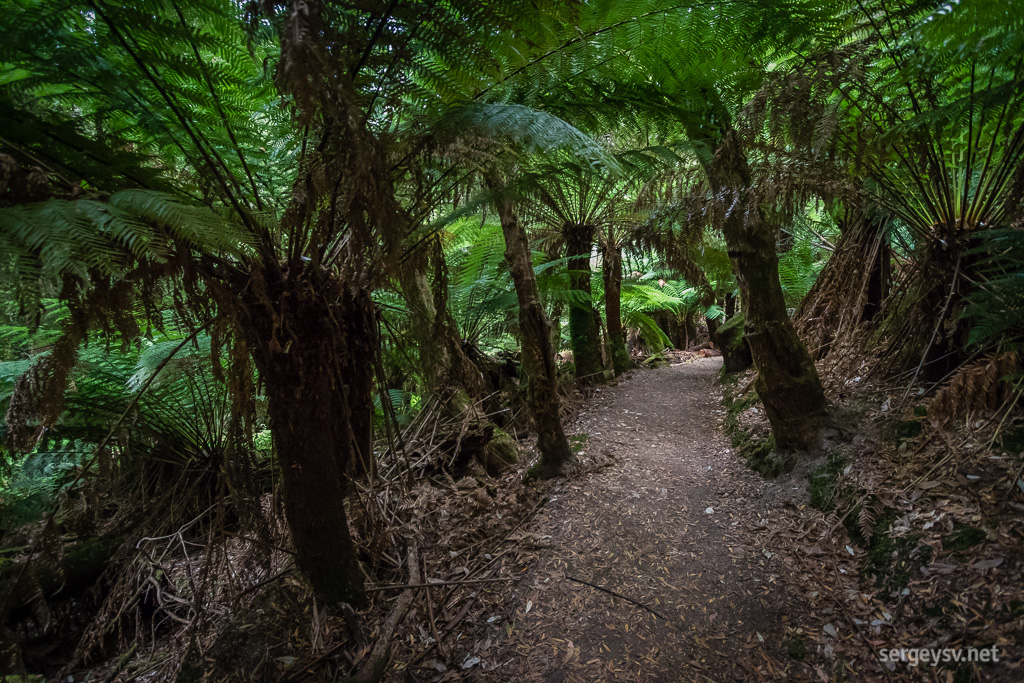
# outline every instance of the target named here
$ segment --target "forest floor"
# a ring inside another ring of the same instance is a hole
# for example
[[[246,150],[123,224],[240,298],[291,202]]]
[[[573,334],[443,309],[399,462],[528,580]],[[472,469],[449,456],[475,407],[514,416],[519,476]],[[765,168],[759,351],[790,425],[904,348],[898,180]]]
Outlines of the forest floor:
[[[478,674],[469,679],[543,681],[765,680],[772,679],[829,680],[812,652],[805,653],[799,625],[810,609],[806,597],[779,558],[768,549],[779,500],[761,478],[745,466],[721,431],[721,388],[716,381],[720,358],[700,358],[674,366],[635,372],[614,386],[601,389],[577,415],[571,428],[583,462],[602,462],[606,466],[558,485],[524,532],[535,541],[535,561],[524,563],[525,577],[506,594],[502,612],[489,619],[488,633],[462,665]]]

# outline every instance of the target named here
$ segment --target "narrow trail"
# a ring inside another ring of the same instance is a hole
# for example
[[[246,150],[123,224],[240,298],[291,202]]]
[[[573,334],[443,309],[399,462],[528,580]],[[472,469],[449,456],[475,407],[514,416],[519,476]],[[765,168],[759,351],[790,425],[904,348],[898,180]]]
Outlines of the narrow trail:
[[[571,432],[586,436],[583,452],[611,459],[609,468],[562,483],[525,531],[537,548],[535,562],[506,602],[505,617],[489,626],[491,671],[478,672],[486,680],[544,681],[655,681],[812,679],[812,666],[794,661],[786,654],[787,627],[798,624],[806,603],[796,590],[788,590],[783,563],[761,550],[771,504],[757,499],[764,483],[740,461],[719,429],[723,412],[715,379],[720,359],[702,359],[670,367],[635,372],[615,386],[602,389],[575,419]],[[650,607],[665,618],[568,577],[599,585]]]

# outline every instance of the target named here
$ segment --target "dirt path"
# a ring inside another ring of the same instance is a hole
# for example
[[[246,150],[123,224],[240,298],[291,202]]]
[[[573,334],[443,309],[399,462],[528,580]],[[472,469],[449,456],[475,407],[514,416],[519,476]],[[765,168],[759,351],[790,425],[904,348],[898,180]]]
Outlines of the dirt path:
[[[720,359],[701,359],[671,367],[634,373],[619,384],[602,390],[576,418],[571,431],[587,437],[581,455],[611,457],[613,464],[599,472],[561,483],[525,532],[538,549],[535,562],[489,627],[485,669],[477,666],[471,679],[557,682],[566,681],[654,681],[811,679],[815,672],[809,664],[797,662],[787,655],[787,630],[806,608],[801,595],[788,593],[781,563],[758,549],[759,515],[771,515],[756,498],[763,483],[738,460],[720,430],[722,409],[715,379]],[[599,585],[645,605],[665,618],[581,582]]]

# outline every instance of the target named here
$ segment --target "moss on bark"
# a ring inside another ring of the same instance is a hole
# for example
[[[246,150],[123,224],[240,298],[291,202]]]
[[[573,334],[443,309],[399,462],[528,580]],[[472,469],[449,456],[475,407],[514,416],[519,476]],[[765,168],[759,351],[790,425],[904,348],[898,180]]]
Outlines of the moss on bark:
[[[746,339],[743,313],[739,313],[720,326],[717,331],[717,340],[723,356],[723,367],[726,372],[740,372],[752,366],[753,362],[750,347]]]
[[[490,476],[497,476],[508,467],[515,464],[518,459],[518,451],[515,441],[507,432],[495,427],[491,438],[485,445],[481,454],[480,460],[485,469]]]

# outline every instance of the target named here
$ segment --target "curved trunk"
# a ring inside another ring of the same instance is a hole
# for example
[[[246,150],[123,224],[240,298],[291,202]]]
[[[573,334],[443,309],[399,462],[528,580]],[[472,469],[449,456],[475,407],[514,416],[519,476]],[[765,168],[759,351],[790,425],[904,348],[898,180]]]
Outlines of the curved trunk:
[[[578,293],[581,302],[571,302],[569,310],[569,325],[570,341],[574,359],[575,376],[581,383],[604,382],[599,330],[595,320],[592,299],[590,259],[593,243],[593,228],[585,225],[567,224],[564,228],[570,289]]]
[[[622,268],[621,247],[617,245],[604,245],[603,252],[602,275],[605,293],[605,309],[609,348],[613,369],[616,376],[625,372],[633,366],[632,360],[626,348],[621,319],[621,294]]]
[[[253,359],[265,388],[271,431],[281,470],[285,510],[296,553],[296,564],[310,581],[316,593],[326,601],[365,605],[364,583],[347,522],[344,500],[349,467],[353,467],[358,449],[368,448],[366,411],[373,405],[365,372],[354,380],[344,374],[367,360],[359,357],[374,343],[376,329],[372,314],[367,312],[368,294],[345,292],[325,275],[306,272],[298,265],[286,276],[283,271],[268,274],[266,295],[246,303],[243,309],[248,316],[239,322],[245,327]]]
[[[534,473],[542,477],[556,476],[562,473],[573,456],[561,421],[557,373],[551,341],[551,327],[541,303],[532,264],[530,246],[510,200],[499,195],[494,200],[499,215],[506,244],[506,254],[518,299],[523,365],[528,378],[529,403],[538,435],[538,446],[541,456]],[[486,180],[492,189],[499,185],[496,178],[490,177]]]
[[[708,172],[712,191],[724,200],[725,211],[723,231],[733,268],[740,288],[745,319],[746,336],[758,374],[755,387],[764,405],[777,445],[781,449],[816,449],[820,444],[820,431],[826,411],[825,397],[816,369],[787,312],[779,277],[775,230],[764,221],[760,207],[751,192],[749,167],[736,132],[731,129],[724,134]]]

